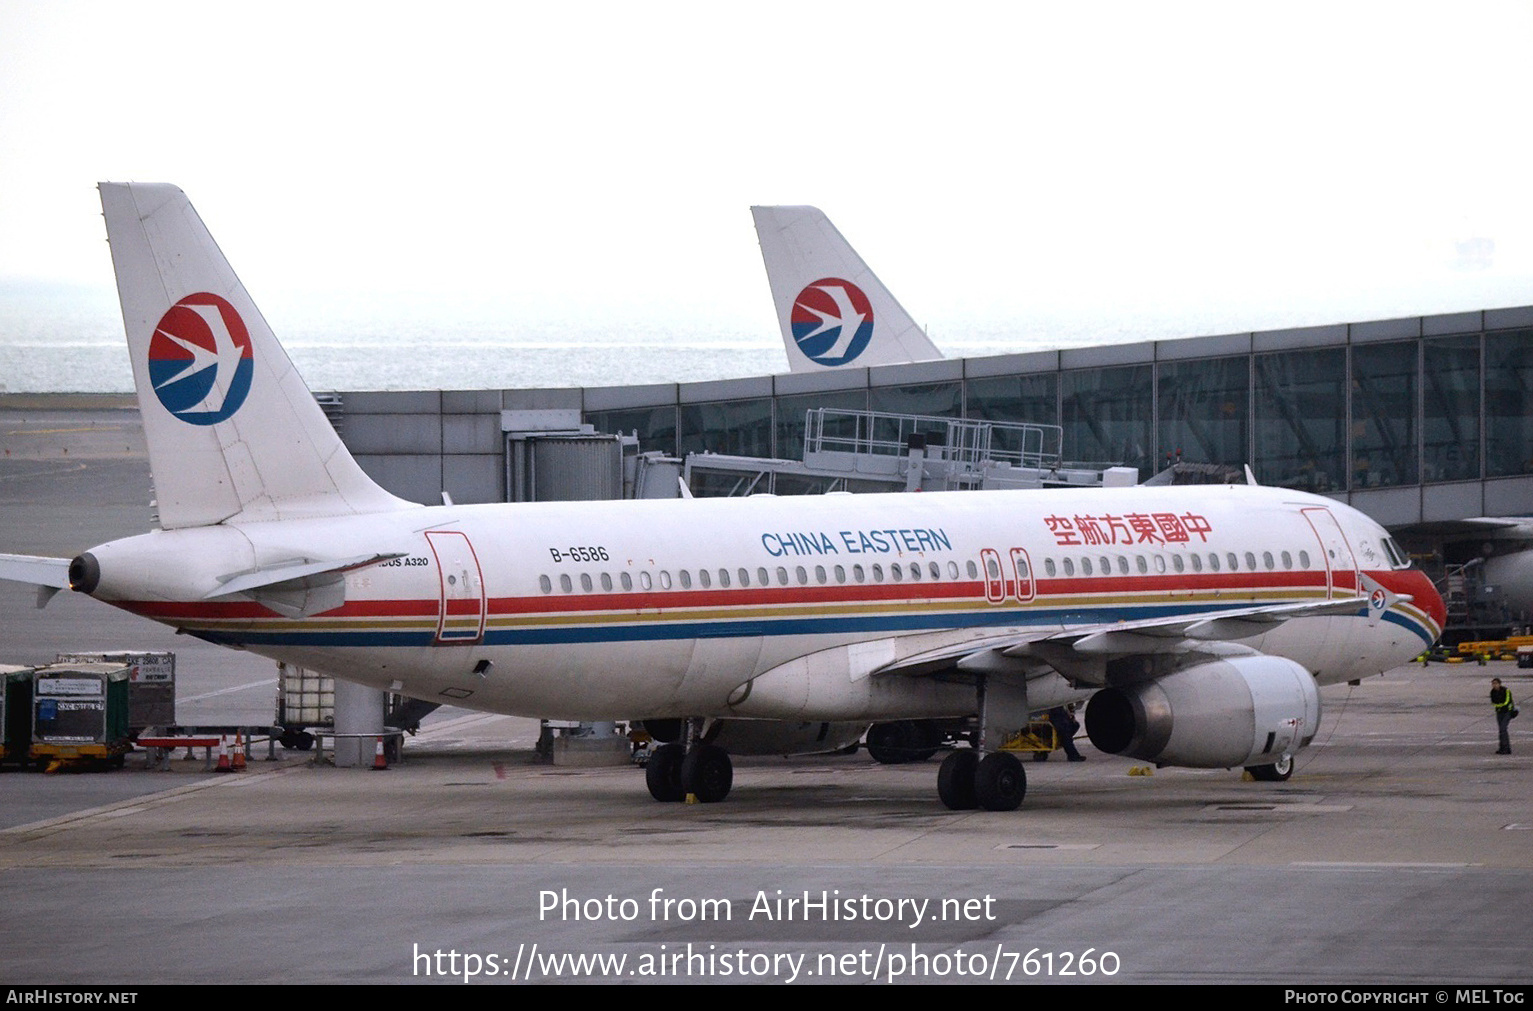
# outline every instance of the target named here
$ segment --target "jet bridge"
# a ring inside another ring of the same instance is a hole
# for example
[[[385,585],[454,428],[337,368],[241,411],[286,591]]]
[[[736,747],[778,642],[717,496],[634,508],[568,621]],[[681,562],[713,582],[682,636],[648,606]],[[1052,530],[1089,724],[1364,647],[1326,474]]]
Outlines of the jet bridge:
[[[1130,486],[1138,482],[1136,469],[1063,462],[1062,429],[1058,426],[822,408],[807,410],[803,460],[770,459],[703,453],[688,454],[682,470],[688,488],[698,497],[841,492],[947,491],[952,490]]]

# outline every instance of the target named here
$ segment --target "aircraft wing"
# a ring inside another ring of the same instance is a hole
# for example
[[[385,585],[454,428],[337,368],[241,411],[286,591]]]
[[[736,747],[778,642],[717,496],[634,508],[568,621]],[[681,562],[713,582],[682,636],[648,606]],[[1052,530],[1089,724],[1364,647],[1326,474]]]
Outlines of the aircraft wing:
[[[1253,637],[1295,618],[1354,613],[1370,606],[1369,596],[1352,597],[1194,613],[1056,630],[1041,628],[971,640],[901,657],[872,670],[873,675],[922,675],[955,668],[966,671],[1021,674],[1030,678],[1056,670],[1079,682],[1104,684],[1107,662],[1125,657],[1186,653],[1205,645]],[[1407,598],[1389,595],[1386,605]]]

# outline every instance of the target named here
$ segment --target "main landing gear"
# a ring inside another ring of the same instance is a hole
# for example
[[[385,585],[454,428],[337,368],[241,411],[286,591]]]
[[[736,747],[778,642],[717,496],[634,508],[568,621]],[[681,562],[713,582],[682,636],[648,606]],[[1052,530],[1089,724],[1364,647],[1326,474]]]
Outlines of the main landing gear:
[[[1026,776],[1024,767],[1014,754],[1007,752],[992,752],[983,756],[973,749],[960,749],[951,751],[938,770],[938,794],[944,805],[951,810],[968,810],[978,807],[993,811],[1010,811],[1019,808],[1026,794]]]
[[[679,802],[691,794],[701,803],[715,803],[724,800],[732,787],[732,762],[725,749],[698,740],[688,749],[676,743],[662,745],[652,753],[646,766],[646,783],[653,798],[661,802]]]

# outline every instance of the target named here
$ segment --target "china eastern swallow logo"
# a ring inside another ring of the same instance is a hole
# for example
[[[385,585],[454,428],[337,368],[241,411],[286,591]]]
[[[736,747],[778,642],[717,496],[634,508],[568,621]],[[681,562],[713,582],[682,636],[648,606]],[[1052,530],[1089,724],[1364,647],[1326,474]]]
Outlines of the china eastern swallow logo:
[[[791,332],[798,347],[810,360],[824,366],[840,366],[852,362],[867,348],[873,334],[874,322],[871,304],[862,290],[850,282],[837,278],[823,278],[808,285],[798,294],[791,312]]]
[[[248,330],[236,309],[220,296],[206,292],[187,295],[170,308],[159,321],[150,342],[147,361],[151,385],[163,406],[178,419],[194,425],[212,425],[230,418],[240,407],[249,393],[253,372],[253,354]]]

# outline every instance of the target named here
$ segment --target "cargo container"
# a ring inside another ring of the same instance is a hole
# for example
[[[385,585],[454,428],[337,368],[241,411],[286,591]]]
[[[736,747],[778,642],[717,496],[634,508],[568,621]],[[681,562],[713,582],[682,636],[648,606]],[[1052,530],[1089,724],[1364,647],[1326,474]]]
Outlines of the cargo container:
[[[31,738],[30,707],[32,696],[32,667],[0,665],[0,761],[25,762],[28,756]]]
[[[128,695],[130,672],[129,665],[109,663],[57,663],[34,670],[29,757],[34,763],[45,764],[51,769],[79,761],[103,761],[119,768],[132,745],[128,729]]]
[[[59,653],[55,659],[61,663],[111,663],[129,667],[128,724],[130,734],[135,737],[147,728],[165,729],[176,725],[176,685],[175,670],[176,658],[174,652],[104,651]]]

